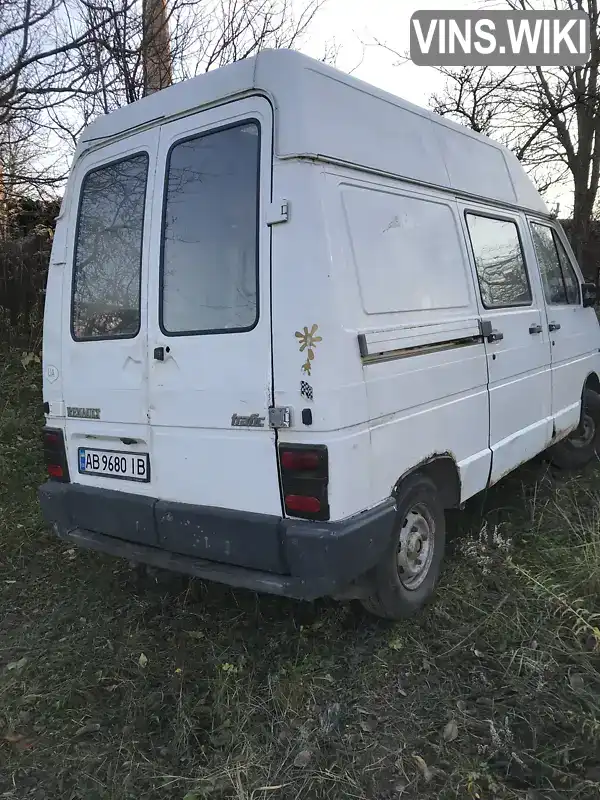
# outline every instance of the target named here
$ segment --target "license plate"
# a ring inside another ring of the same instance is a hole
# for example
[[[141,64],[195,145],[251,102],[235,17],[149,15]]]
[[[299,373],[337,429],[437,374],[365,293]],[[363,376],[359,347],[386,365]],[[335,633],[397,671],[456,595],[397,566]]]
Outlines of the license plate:
[[[78,452],[78,463],[79,473],[84,474],[146,482],[150,481],[150,472],[149,455],[144,453],[131,453],[79,447]]]

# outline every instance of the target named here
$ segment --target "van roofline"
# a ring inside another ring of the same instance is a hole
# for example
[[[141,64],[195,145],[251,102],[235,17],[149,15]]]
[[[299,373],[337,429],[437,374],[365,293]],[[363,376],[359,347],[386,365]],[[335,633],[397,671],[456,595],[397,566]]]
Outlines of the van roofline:
[[[413,186],[433,190],[467,202],[475,202],[482,205],[492,205],[496,208],[519,212],[551,221],[556,221],[556,216],[548,210],[542,211],[519,205],[495,199],[485,195],[479,195],[450,188],[445,186],[405,177],[397,174],[371,168],[355,163],[349,162],[319,154],[311,154],[306,153],[281,157],[281,160],[297,160],[314,162],[359,171],[367,174],[402,182]]]
[[[86,128],[81,136],[79,153],[123,136],[245,97],[259,95],[269,100],[274,110],[274,153],[281,158],[301,157],[305,153],[321,153],[325,159],[350,163],[378,174],[387,174],[443,189],[457,191],[546,215],[550,212],[516,157],[510,150],[480,134],[295,51],[282,49],[261,51],[257,55],[176,84],[99,118]]]

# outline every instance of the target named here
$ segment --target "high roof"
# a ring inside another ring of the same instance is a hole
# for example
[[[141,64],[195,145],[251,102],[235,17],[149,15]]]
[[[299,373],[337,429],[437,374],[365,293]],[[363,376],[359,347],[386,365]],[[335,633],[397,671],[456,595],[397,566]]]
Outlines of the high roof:
[[[515,156],[507,149],[483,136],[315,60],[291,50],[265,50],[255,56],[177,84],[95,120],[83,133],[79,149],[85,149],[95,140],[122,135],[127,131],[195,111],[222,101],[258,92],[268,96],[276,110],[274,148],[278,157],[314,157],[351,164],[467,194],[547,214],[546,206]]]

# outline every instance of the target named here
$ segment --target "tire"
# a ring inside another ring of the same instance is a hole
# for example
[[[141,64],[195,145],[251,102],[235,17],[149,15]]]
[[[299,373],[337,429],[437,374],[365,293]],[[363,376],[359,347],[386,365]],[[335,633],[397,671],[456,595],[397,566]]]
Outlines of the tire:
[[[600,395],[589,389],[584,389],[582,397],[582,412],[580,424],[576,430],[567,437],[549,449],[548,454],[551,463],[560,469],[571,470],[576,470],[584,467],[597,457],[600,449]]]
[[[392,540],[384,556],[372,572],[372,594],[361,601],[365,609],[376,616],[393,620],[405,619],[418,613],[432,597],[441,571],[445,545],[446,531],[444,511],[436,485],[426,475],[414,474],[403,483],[397,495],[397,511]],[[417,565],[418,554],[426,551],[421,559],[422,565]]]

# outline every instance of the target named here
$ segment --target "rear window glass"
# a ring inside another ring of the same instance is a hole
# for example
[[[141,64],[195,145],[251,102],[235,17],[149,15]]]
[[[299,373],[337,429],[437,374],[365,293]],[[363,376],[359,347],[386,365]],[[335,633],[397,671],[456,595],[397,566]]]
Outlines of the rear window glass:
[[[73,282],[72,329],[74,338],[79,340],[136,336],[140,327],[141,260],[148,159],[147,154],[138,154],[129,158],[108,164],[89,172],[85,177],[82,186],[75,249]]]
[[[179,142],[171,150],[168,163],[163,235],[161,325],[164,332],[172,334],[226,332],[248,330],[256,324],[258,313],[258,274],[257,249],[259,172],[259,129],[257,123],[249,122]]]

